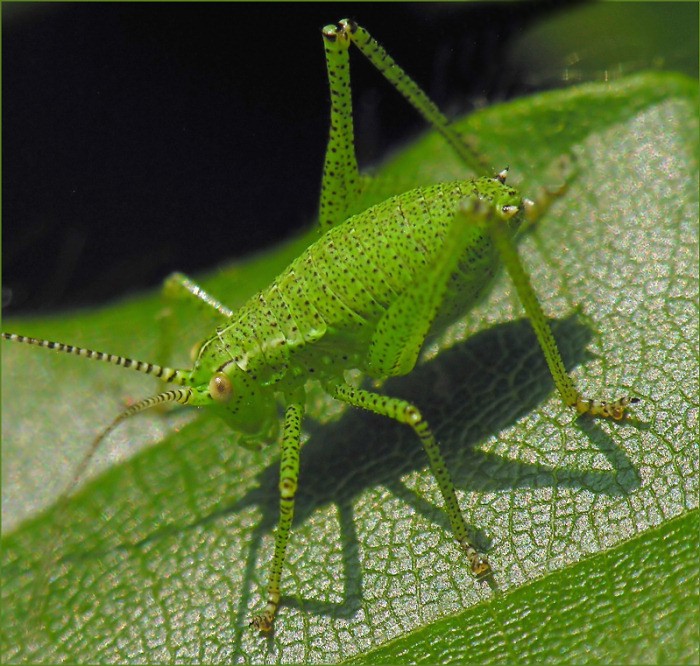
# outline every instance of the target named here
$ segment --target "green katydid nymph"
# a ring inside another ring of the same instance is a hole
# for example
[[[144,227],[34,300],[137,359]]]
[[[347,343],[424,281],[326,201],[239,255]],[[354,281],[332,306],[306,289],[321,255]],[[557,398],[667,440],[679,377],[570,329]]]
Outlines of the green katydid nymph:
[[[318,238],[269,285],[234,312],[180,273],[169,277],[168,288],[201,300],[221,320],[215,331],[198,346],[192,369],[177,369],[60,343],[3,332],[5,339],[114,364],[159,378],[175,387],[130,405],[92,442],[63,496],[70,494],[102,440],[123,420],[164,402],[204,408],[221,416],[247,445],[280,439],[280,509],[264,607],[249,623],[265,633],[272,629],[280,604],[280,585],[292,524],[299,473],[300,445],[308,381],[315,380],[336,400],[389,418],[410,427],[423,446],[442,495],[445,510],[466,565],[479,580],[497,574],[486,557],[471,543],[452,479],[429,424],[415,405],[373,390],[353,387],[345,381],[345,371],[356,370],[376,380],[407,374],[415,367],[426,340],[472,307],[487,290],[499,264],[503,263],[531,322],[562,401],[578,413],[620,420],[636,398],[626,396],[607,402],[582,396],[569,377],[543,312],[513,244],[565,189],[563,185],[529,200],[506,183],[507,169],[492,171],[486,160],[452,128],[442,113],[364,28],[348,19],[322,29],[331,95],[331,121],[321,189]],[[410,190],[348,217],[365,187],[355,156],[348,49],[354,45],[451,146],[474,177]],[[285,411],[280,434],[278,408],[280,400]]]

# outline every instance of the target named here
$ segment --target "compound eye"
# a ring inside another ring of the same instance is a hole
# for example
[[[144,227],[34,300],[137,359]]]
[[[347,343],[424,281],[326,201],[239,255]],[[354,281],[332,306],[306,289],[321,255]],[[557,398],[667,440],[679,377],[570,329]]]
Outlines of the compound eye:
[[[209,392],[213,400],[220,403],[227,403],[232,398],[233,392],[231,381],[225,373],[221,372],[218,372],[213,375],[209,383]]]

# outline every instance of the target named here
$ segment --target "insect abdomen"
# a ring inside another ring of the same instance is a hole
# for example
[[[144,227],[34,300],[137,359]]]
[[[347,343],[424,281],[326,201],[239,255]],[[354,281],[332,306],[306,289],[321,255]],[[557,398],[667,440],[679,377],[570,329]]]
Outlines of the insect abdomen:
[[[342,363],[347,368],[361,366],[376,326],[387,308],[430,264],[441,246],[447,229],[460,202],[476,193],[474,181],[460,181],[413,190],[387,200],[360,213],[328,232],[296,259],[269,287],[258,294],[241,309],[229,329],[247,348],[241,353],[255,359],[254,369],[266,384],[282,380],[291,366],[308,371],[310,367],[332,366]],[[475,241],[465,255],[445,305],[445,314],[440,321],[451,318],[479,296],[484,284],[483,262],[492,263],[490,241],[480,228],[474,227]],[[236,336],[236,329],[246,334]]]
[[[305,292],[319,294],[314,304],[330,330],[347,332],[362,342],[368,341],[387,308],[431,266],[443,245],[446,232],[461,202],[476,195],[475,181],[458,181],[413,190],[391,198],[352,217],[317,241],[299,260],[306,285]],[[492,270],[494,250],[487,232],[475,224],[472,239],[465,251],[443,307],[450,318],[477,298]]]

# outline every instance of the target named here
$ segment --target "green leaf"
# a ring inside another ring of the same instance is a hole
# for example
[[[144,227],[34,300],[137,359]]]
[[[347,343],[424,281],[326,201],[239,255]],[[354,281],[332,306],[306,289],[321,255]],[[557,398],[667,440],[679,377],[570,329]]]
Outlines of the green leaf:
[[[3,651],[6,661],[217,661],[334,662],[355,655],[407,661],[471,658],[458,644],[475,642],[476,661],[496,661],[519,657],[542,660],[697,659],[696,621],[687,619],[697,600],[696,522],[698,467],[697,83],[678,75],[646,74],[608,84],[593,84],[524,99],[475,114],[461,124],[527,196],[556,179],[555,160],[563,154],[575,156],[578,176],[519,249],[580,389],[604,397],[631,392],[643,400],[629,420],[620,423],[576,421],[554,393],[543,359],[505,276],[500,277],[489,298],[431,343],[413,374],[384,383],[383,391],[415,401],[433,425],[456,483],[460,501],[495,569],[498,592],[473,581],[451,537],[424,454],[412,433],[389,421],[336,406],[316,395],[310,406],[295,523],[283,583],[285,595],[274,635],[266,640],[248,629],[248,618],[261,606],[277,513],[277,446],[253,453],[236,446],[237,437],[216,420],[187,413],[147,414],[123,424],[109,439],[95,471],[61,512],[54,503],[87,445],[125,403],[157,389],[147,378],[79,359],[3,344]],[[157,358],[159,299],[153,295],[99,310],[45,320],[4,322],[7,329],[148,360]],[[459,166],[438,137],[428,136],[388,163],[370,196],[379,198],[408,185],[459,176]],[[234,307],[266,283],[309,243],[307,237],[264,257],[201,280],[207,289]],[[185,304],[179,312],[178,363],[186,363],[188,348],[212,325]],[[608,620],[604,630],[628,636],[635,618],[643,646],[637,655],[594,633],[601,616]],[[394,652],[370,652],[391,641]],[[670,597],[665,606],[657,603],[660,589]],[[565,613],[580,601],[578,615]]]
[[[346,662],[350,664],[453,663],[559,663],[564,660],[569,663],[697,663],[699,654],[697,629],[698,573],[696,550],[699,513],[692,511],[602,553],[560,570],[489,603],[478,605],[462,613],[433,623],[415,632]]]

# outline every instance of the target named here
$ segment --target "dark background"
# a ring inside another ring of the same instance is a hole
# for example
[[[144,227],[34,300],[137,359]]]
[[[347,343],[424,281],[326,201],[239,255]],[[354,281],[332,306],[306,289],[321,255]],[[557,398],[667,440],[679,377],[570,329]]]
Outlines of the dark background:
[[[320,27],[347,16],[361,21],[449,115],[527,92],[521,73],[505,65],[504,51],[533,21],[554,10],[553,3],[523,4],[222,4],[2,3],[3,304],[5,314],[44,311],[106,302],[123,294],[158,285],[174,269],[193,274],[277,242],[310,223],[316,212],[328,123],[328,93]],[[396,143],[425,129],[422,120],[361,57],[354,53],[351,65],[360,163],[371,163]]]

